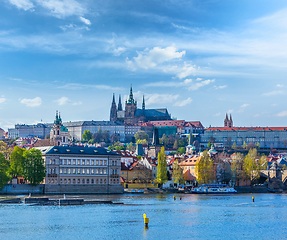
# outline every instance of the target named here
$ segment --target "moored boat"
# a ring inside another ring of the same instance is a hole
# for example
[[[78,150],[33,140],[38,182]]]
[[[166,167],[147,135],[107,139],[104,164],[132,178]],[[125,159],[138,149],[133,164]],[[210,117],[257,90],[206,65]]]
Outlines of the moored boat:
[[[199,187],[193,188],[189,191],[192,193],[201,194],[224,194],[233,193],[237,193],[237,191],[232,187],[227,186],[229,185],[223,184],[204,184],[200,186]]]

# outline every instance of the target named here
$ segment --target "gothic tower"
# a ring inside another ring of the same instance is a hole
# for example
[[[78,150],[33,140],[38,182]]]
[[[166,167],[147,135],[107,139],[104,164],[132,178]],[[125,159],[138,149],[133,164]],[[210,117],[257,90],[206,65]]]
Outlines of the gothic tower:
[[[137,108],[137,102],[134,100],[132,91],[132,87],[131,85],[129,98],[125,103],[125,118],[124,122],[127,123],[136,123],[137,121],[135,115]]]
[[[226,116],[224,122],[224,127],[233,127],[233,121],[230,113],[230,118],[228,118],[228,114],[226,112]]]
[[[115,96],[113,93],[113,98],[111,107],[110,112],[110,121],[117,121],[117,107],[115,101]]]
[[[122,106],[121,99],[121,95],[119,95],[119,100],[118,107],[118,111],[122,111]]]

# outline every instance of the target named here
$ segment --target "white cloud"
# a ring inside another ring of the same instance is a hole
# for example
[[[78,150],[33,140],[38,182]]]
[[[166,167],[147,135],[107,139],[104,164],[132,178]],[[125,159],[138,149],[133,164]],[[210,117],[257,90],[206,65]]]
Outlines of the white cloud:
[[[122,53],[126,51],[126,48],[124,47],[117,47],[119,48],[115,48],[113,51],[113,54],[116,56],[120,56]]]
[[[278,104],[274,104],[276,103],[270,105],[273,107],[278,106]]]
[[[191,103],[192,101],[192,99],[190,98],[185,99],[187,100],[178,101],[172,106],[177,106],[181,107]]]
[[[135,63],[137,67],[147,69],[154,68],[159,64],[175,59],[181,59],[181,58],[185,53],[185,51],[179,52],[177,52],[177,50],[174,46],[170,46],[165,48],[155,47],[149,51],[139,52],[138,51],[138,56],[133,58]]]
[[[33,9],[34,7],[33,3],[29,0],[8,0],[11,4],[16,6],[17,8],[22,9],[26,11],[30,9]]]
[[[177,77],[181,79],[191,75],[191,74],[195,74],[196,70],[196,66],[194,65],[188,64],[185,62],[183,67],[181,68],[179,74],[178,72]]]
[[[87,25],[89,25],[90,27],[91,24],[90,20],[87,19],[83,17],[80,17],[80,20]]]
[[[5,102],[6,100],[6,98],[2,97],[0,99],[0,104]]]
[[[215,89],[223,89],[227,87],[227,85],[224,85],[220,86],[215,86]]]
[[[74,15],[82,16],[85,11],[81,4],[74,0],[36,0],[37,3],[41,6],[50,11],[50,14],[56,17],[61,18],[62,18]]]
[[[287,116],[287,111],[283,111],[279,113],[275,116],[283,117]]]
[[[212,79],[214,80],[207,79],[209,80],[206,80],[196,83],[195,84],[190,86],[188,89],[191,90],[197,90],[201,87],[208,85],[216,80]]]
[[[239,107],[244,108],[245,108],[249,106],[251,104],[244,104]]]
[[[119,87],[114,87],[106,85],[99,85],[83,84],[74,83],[70,83],[63,86],[59,86],[58,88],[61,88],[70,90],[74,90],[87,89],[85,88],[91,89],[108,90],[112,90],[116,91],[123,90],[123,88]]]
[[[23,98],[25,99],[20,100],[20,103],[24,104],[28,107],[37,107],[41,105],[42,103],[42,99],[39,97],[37,97],[33,99],[29,99]]]
[[[283,95],[286,93],[282,90],[277,90],[273,91],[261,94],[264,96],[272,96]]]
[[[235,110],[231,109],[226,112],[229,114],[230,114]]]
[[[179,96],[180,95],[166,94],[161,94],[156,93],[152,94],[145,94],[145,96],[146,102],[145,100],[146,105],[156,104],[160,104],[162,105],[164,103],[171,103],[177,100]]]
[[[278,84],[275,86],[280,88],[284,86],[283,84]]]
[[[64,105],[70,102],[70,100],[66,97],[61,97],[61,98],[55,101],[58,105]]]
[[[213,114],[215,115],[212,115],[216,117],[221,115],[220,111],[219,113]]]

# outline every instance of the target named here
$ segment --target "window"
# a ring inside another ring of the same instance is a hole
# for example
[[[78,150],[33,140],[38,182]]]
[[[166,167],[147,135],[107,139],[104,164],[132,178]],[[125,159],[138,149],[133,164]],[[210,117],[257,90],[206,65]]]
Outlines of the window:
[[[85,179],[82,179],[82,184],[85,184]]]
[[[96,160],[96,165],[99,165],[99,160]]]
[[[112,161],[112,166],[114,166],[114,161]]]
[[[107,174],[107,169],[104,169],[103,172],[103,174]]]
[[[62,165],[62,159],[60,159],[60,165]]]
[[[76,160],[73,160],[73,165],[76,165]]]
[[[82,174],[85,174],[85,169],[83,167],[82,172]]]
[[[94,168],[91,169],[91,174],[94,174]]]
[[[68,163],[68,165],[71,165],[71,160],[69,158]]]
[[[103,169],[100,169],[99,172],[101,175],[103,173]]]
[[[94,184],[94,179],[91,179],[91,184]]]
[[[107,161],[105,159],[104,164],[105,165],[107,165]]]
[[[96,179],[96,183],[97,185],[99,181],[97,180],[99,179]]]
[[[77,179],[77,183],[80,184],[80,179]]]
[[[94,165],[94,160],[91,160],[91,165]]]
[[[87,161],[86,159],[87,165],[90,165],[90,160],[88,159]]]
[[[77,170],[78,175],[79,174],[81,174],[81,169],[79,167]]]
[[[104,179],[104,183],[106,184],[106,179]]]
[[[95,171],[97,175],[99,173],[99,169],[96,168],[96,171]]]
[[[89,174],[90,174],[90,169],[86,169],[86,173]]]
[[[64,178],[64,184],[68,183],[67,182],[66,178],[65,180]]]
[[[117,165],[117,161],[115,161],[115,167]]]
[[[73,179],[73,184],[77,183],[76,182],[76,179]]]
[[[82,160],[82,165],[85,165],[85,160]]]
[[[64,165],[68,164],[67,163],[67,160],[65,158],[64,160]]]
[[[67,170],[68,169],[64,168],[64,174],[67,174]]]
[[[89,179],[87,179],[87,184],[89,184]]]
[[[69,167],[68,172],[68,174],[71,174],[71,169]]]
[[[79,159],[77,161],[77,165],[81,165],[81,163]]]
[[[60,169],[60,174],[64,173],[63,172],[63,169],[61,167]]]
[[[77,169],[73,168],[73,174],[76,174],[76,170]]]
[[[100,184],[102,184],[102,179],[100,179]]]
[[[61,185],[63,181],[61,180],[63,179],[60,179],[60,183]]]
[[[103,161],[101,159],[100,161],[100,165],[103,165]]]

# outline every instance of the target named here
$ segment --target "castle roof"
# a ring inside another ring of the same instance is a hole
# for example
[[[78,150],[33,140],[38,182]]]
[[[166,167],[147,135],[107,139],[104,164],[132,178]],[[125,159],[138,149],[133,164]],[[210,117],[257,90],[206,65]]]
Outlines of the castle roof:
[[[135,113],[136,116],[143,116],[143,115],[147,117],[170,117],[170,116],[167,109],[165,108],[161,109],[145,109],[144,111],[141,109],[137,109]]]

